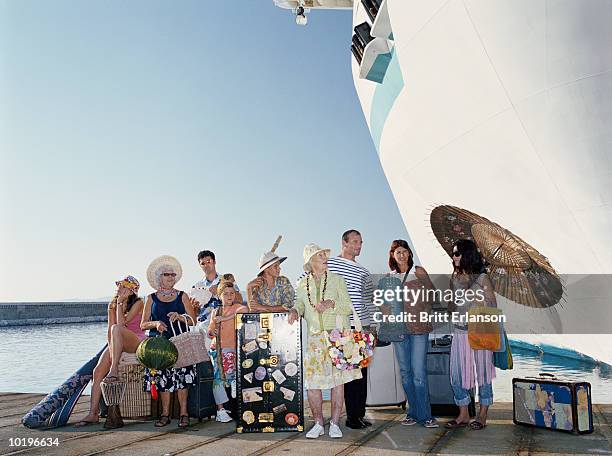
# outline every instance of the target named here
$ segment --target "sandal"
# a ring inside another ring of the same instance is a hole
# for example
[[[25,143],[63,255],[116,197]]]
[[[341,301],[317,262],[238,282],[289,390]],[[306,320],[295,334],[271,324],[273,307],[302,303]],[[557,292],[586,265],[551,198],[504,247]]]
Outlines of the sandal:
[[[84,419],[79,421],[74,424],[74,427],[78,428],[87,426],[100,423],[99,422],[99,420],[97,421],[92,421],[84,420]]]
[[[187,428],[189,425],[189,416],[185,415],[181,415],[180,418],[178,425],[179,428]]]
[[[469,424],[466,422],[457,422],[456,420],[452,420],[448,422],[447,422],[445,426],[448,429],[453,429],[458,428],[465,427]]]
[[[155,422],[154,426],[157,427],[163,427],[171,423],[171,419],[166,415],[162,415],[159,420]]]
[[[476,430],[481,430],[485,428],[486,426],[486,424],[484,424],[476,420],[474,420],[469,425],[471,429]]]

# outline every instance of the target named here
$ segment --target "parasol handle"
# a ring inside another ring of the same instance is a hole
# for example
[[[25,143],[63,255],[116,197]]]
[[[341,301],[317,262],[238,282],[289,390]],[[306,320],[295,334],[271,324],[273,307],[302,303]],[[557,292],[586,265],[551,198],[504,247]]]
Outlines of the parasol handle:
[[[502,242],[496,249],[491,256],[491,258],[494,258],[498,251],[504,246],[505,242]]]

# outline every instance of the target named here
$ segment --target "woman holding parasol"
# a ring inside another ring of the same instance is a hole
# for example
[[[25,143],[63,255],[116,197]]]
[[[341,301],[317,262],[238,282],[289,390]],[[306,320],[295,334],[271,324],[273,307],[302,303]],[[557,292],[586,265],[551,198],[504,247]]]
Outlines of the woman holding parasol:
[[[458,417],[447,423],[446,428],[465,427],[468,423],[473,430],[480,430],[486,427],[488,408],[493,402],[493,395],[492,382],[495,377],[495,368],[493,362],[493,352],[489,350],[473,350],[468,339],[468,332],[467,323],[460,322],[455,324],[451,348],[450,374],[455,403],[459,406],[460,412]],[[466,239],[460,239],[454,243],[452,254],[453,265],[454,271],[451,278],[451,287],[454,295],[459,295],[458,290],[464,290],[461,294],[465,303],[460,307],[454,302],[449,303],[448,308],[451,312],[461,309],[466,312],[475,305],[497,306],[493,285],[486,271],[483,259],[474,241]],[[475,387],[477,383],[480,407],[479,413],[475,420],[469,423],[469,418],[468,406],[471,401],[471,392]],[[473,290],[473,294],[465,293],[465,290]],[[467,298],[474,295],[474,299]],[[478,302],[482,296],[482,302]]]

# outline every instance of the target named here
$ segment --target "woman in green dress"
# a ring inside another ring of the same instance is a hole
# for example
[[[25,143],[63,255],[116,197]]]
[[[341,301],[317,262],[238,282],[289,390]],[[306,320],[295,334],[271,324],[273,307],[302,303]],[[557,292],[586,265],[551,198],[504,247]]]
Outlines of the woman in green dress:
[[[342,433],[338,424],[344,401],[344,384],[362,377],[361,369],[339,369],[333,365],[328,352],[328,333],[335,329],[350,328],[349,317],[353,311],[345,280],[341,276],[328,271],[327,262],[330,250],[321,248],[315,244],[307,244],[304,249],[304,269],[308,274],[298,281],[295,306],[290,313],[289,319],[290,323],[304,316],[307,326],[307,342],[304,354],[305,383],[309,404],[316,423],[307,434],[306,438],[317,438],[325,433],[322,406],[322,389],[331,389],[332,414],[329,429],[329,437],[334,438],[342,438]]]

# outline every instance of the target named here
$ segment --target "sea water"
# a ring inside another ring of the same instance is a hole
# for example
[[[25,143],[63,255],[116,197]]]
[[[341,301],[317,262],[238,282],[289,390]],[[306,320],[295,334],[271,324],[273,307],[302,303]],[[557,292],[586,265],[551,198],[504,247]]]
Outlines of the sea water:
[[[106,323],[84,323],[82,324],[63,324],[43,326],[25,326],[0,328],[0,364],[2,371],[0,378],[0,392],[48,393],[60,385],[75,371],[94,356],[106,344]],[[536,376],[541,372],[555,373],[561,379],[586,381],[591,383],[593,403],[612,403],[612,373],[596,365],[554,356],[540,356],[533,352],[528,351],[514,350],[514,369],[507,371],[497,370],[497,378],[493,381],[495,401],[512,401],[512,377]]]

